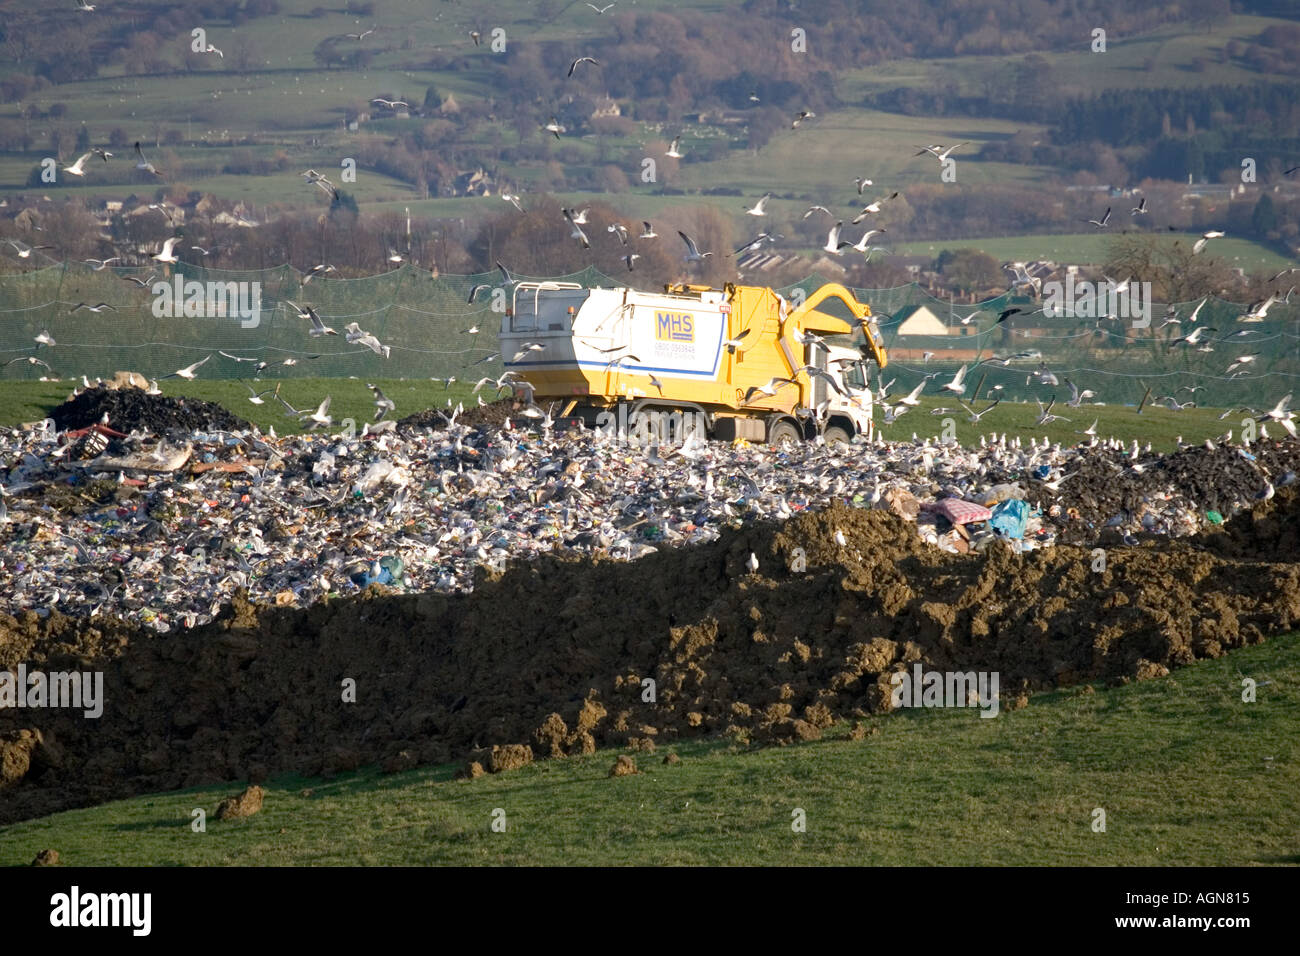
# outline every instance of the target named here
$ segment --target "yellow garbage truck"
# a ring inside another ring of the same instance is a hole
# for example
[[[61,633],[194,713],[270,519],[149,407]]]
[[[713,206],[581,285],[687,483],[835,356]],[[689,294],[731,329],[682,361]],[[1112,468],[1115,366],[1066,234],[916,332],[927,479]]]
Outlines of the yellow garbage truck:
[[[668,424],[680,434],[693,432],[707,438],[778,443],[823,437],[827,443],[872,434],[871,364],[882,370],[888,362],[871,309],[840,284],[825,284],[796,305],[770,288],[728,284],[722,289],[696,285],[667,285],[661,295],[624,288],[591,288],[564,282],[519,282],[501,322],[500,343],[504,368],[541,403],[562,401],[559,421],[625,430],[650,421]],[[861,348],[848,338],[859,329],[864,333]]]

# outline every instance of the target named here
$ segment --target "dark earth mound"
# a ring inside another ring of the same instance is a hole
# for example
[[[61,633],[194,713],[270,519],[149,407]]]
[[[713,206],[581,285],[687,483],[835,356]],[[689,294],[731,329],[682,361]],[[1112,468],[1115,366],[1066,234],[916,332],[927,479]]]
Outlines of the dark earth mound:
[[[467,408],[456,419],[457,423],[473,427],[503,424],[507,418],[517,419],[527,404],[508,398],[480,406],[476,405]],[[405,428],[429,428],[440,430],[446,427],[446,420],[443,416],[450,416],[450,409],[427,408],[399,420],[397,426]]]
[[[1300,525],[1300,497],[1288,488],[1267,505],[1201,537],[1109,551],[1105,571],[1094,572],[1091,552],[1069,546],[1018,555],[999,545],[982,554],[950,555],[920,543],[914,528],[887,512],[838,506],[724,534],[716,543],[654,553],[634,563],[549,556],[480,579],[471,595],[368,593],[299,610],[233,602],[215,622],[182,635],[161,635],[112,620],[0,616],[0,669],[103,670],[106,704],[97,721],[67,710],[0,710],[0,824],[140,793],[232,781],[260,781],[284,771],[327,775],[375,763],[395,768],[464,758],[497,770],[610,745],[649,750],[646,742],[725,733],[764,743],[816,738],[831,722],[889,710],[888,673],[920,661],[929,668],[998,671],[1006,707],[1028,692],[1087,681],[1139,679],[1300,627],[1300,565],[1292,545]],[[806,571],[788,570],[798,547],[806,553]],[[745,569],[751,551],[760,561],[756,575]],[[655,681],[654,701],[646,702],[645,678]]]
[[[107,413],[109,426],[119,431],[146,430],[158,435],[176,431],[246,430],[252,427],[249,423],[216,404],[197,399],[148,395],[144,390],[136,388],[111,389],[98,387],[82,392],[53,410],[51,416],[60,431],[83,428],[100,422]]]

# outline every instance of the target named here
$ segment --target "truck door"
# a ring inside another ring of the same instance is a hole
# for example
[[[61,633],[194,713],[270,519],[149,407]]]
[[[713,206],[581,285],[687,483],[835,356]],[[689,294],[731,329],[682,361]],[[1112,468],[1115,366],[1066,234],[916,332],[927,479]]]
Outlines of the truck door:
[[[815,367],[824,372],[827,368],[829,351],[814,341],[807,346],[807,364]],[[812,376],[812,404],[814,408],[819,406],[827,398],[828,386],[825,380],[818,376]]]

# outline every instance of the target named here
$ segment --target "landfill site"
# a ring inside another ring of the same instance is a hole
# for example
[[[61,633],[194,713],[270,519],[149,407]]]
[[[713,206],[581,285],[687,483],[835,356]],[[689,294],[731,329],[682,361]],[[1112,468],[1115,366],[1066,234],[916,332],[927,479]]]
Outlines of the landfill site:
[[[827,727],[891,710],[889,674],[907,667],[1001,673],[1001,707],[1016,710],[1041,690],[1098,681],[1114,684],[1154,677],[1300,627],[1300,443],[1288,435],[1242,444],[1201,443],[1166,454],[1096,438],[1069,447],[994,437],[977,445],[860,436],[847,443],[687,440],[666,446],[528,416],[529,404],[514,397],[462,411],[426,411],[349,436],[327,430],[273,438],[221,407],[129,386],[83,389],[42,422],[3,431],[0,670],[103,672],[103,715],[88,721],[78,710],[0,708],[0,825],[144,793],[294,774],[329,776],[377,764],[387,771],[455,762],[467,778],[573,754],[730,734],[764,747],[818,739]],[[351,707],[338,704],[342,678],[366,690]],[[647,677],[659,688],[653,702],[643,699]]]

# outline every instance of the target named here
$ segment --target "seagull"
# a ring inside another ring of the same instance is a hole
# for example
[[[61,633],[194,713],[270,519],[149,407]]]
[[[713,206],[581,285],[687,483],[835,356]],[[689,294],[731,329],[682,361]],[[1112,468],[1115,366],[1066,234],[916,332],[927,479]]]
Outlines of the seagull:
[[[671,158],[678,159],[682,158],[684,154],[679,150],[680,142],[680,135],[671,141],[669,149],[665,154],[667,156]]]
[[[1049,370],[1045,362],[1040,362],[1039,368],[1032,375],[1038,379],[1039,384],[1057,386],[1059,383],[1057,376]]]
[[[820,205],[811,205],[804,214],[802,218],[806,219],[816,211],[820,211],[829,216],[833,216],[829,209]]]
[[[8,241],[16,250],[19,257],[25,259],[30,257],[33,251],[50,249],[53,247],[48,245],[28,246],[11,239],[6,241]]]
[[[1076,434],[1084,435],[1095,439],[1097,435],[1096,431],[1099,419],[1094,419],[1094,421],[1088,429],[1080,432],[1076,432]]]
[[[687,252],[683,260],[692,262],[701,261],[713,254],[710,252],[701,253],[695,241],[682,231],[678,230],[678,234],[687,247]]]
[[[1286,269],[1285,269],[1274,275],[1268,280],[1271,283],[1282,277],[1293,273],[1300,270],[1300,267],[1291,267]]]
[[[371,102],[380,104],[391,110],[396,110],[398,106],[407,107],[411,105],[405,101],[399,100],[389,100],[382,98],[372,98]]]
[[[983,416],[993,409],[1000,403],[1001,399],[999,398],[978,412],[968,406],[963,402],[959,400],[958,404],[962,406],[969,414],[968,420],[972,423],[978,423]]]
[[[332,417],[328,415],[328,411],[331,401],[331,397],[327,395],[316,410],[310,414],[304,413],[300,413],[300,420],[312,422],[311,431],[319,427],[326,427],[332,423]]]
[[[1078,408],[1084,399],[1095,397],[1095,392],[1089,389],[1080,390],[1073,382],[1066,378],[1065,383],[1071,390],[1071,398],[1067,403],[1068,407]]]
[[[1212,239],[1221,238],[1227,235],[1222,231],[1209,231],[1201,235],[1203,236],[1193,245],[1193,254],[1198,254],[1206,245]]]
[[[209,43],[203,53],[210,54],[214,53],[224,60],[224,55],[222,51]]]
[[[363,345],[376,354],[381,354],[386,359],[390,357],[391,347],[383,344],[371,333],[361,329],[358,323],[353,322],[345,326],[346,342]]]
[[[121,276],[123,280],[135,283],[143,288],[149,286],[156,278],[156,274],[151,273],[146,279],[141,279],[135,276]]]
[[[93,263],[93,271],[101,271],[106,268],[109,263],[117,261],[120,261],[120,257],[112,257],[103,260],[95,259],[89,259],[83,260],[87,263]]]
[[[747,561],[746,566],[750,572],[752,574],[756,573],[759,566],[758,560],[755,554],[752,551]]]
[[[193,380],[197,377],[196,370],[212,358],[211,354],[203,359],[191,365],[164,376],[161,378],[181,377],[189,380]]]
[[[640,254],[631,253],[621,257],[623,262],[625,263],[629,272],[633,271],[633,262],[637,259],[641,258]]]
[[[373,28],[357,34],[350,33],[345,35],[345,38],[359,41],[374,32]]]
[[[394,249],[390,247],[388,251],[387,261],[398,265],[404,261],[405,257]]]
[[[954,376],[952,381],[941,386],[941,391],[947,391],[959,395],[963,394],[965,390],[965,378],[967,371],[967,366],[963,365]]]
[[[871,237],[877,234],[885,233],[887,230],[883,229],[874,229],[866,231],[857,243],[852,244],[852,248],[859,252],[868,253],[868,242]]]
[[[380,421],[387,413],[395,411],[395,403],[384,395],[380,388],[375,385],[367,383],[367,387],[372,391],[376,408],[375,421]]]
[[[1037,426],[1043,426],[1057,420],[1070,421],[1070,419],[1051,414],[1051,410],[1055,403],[1055,396],[1053,396],[1045,408],[1040,400],[1036,400],[1040,410],[1040,415],[1034,424]]]
[[[74,313],[83,308],[93,313],[97,313],[105,311],[118,311],[115,307],[104,302],[101,302],[93,306],[83,302],[80,302],[70,310],[70,313]]]
[[[461,330],[461,334],[478,334],[480,331],[479,325],[475,324],[470,329]]]
[[[517,283],[517,281],[503,264],[499,260],[494,263],[501,273],[504,281],[506,285],[511,285]]]
[[[518,211],[523,212],[527,211],[522,207],[521,200],[521,196],[507,192],[502,192],[501,197],[503,200],[511,203]]]
[[[482,283],[478,284],[474,284],[471,288],[467,300],[467,304],[472,304],[479,293],[480,292],[491,288],[490,284]]]
[[[607,232],[614,234],[618,237],[622,245],[627,245],[628,241],[628,230],[622,223],[616,222],[607,227]]]
[[[193,245],[189,248],[194,251],[198,251],[201,255],[201,256],[206,257],[211,254],[213,250],[209,250],[197,245]]]
[[[1229,375],[1235,369],[1253,362],[1258,358],[1260,353],[1253,353],[1240,356],[1231,363],[1224,372]]]
[[[1295,413],[1288,409],[1293,395],[1289,392],[1271,409],[1263,414],[1258,420],[1259,422],[1274,421],[1280,424],[1293,438],[1297,437],[1297,429],[1294,421]]]
[[[583,63],[590,63],[595,66],[600,66],[599,61],[592,57],[588,56],[580,56],[573,60],[568,71],[567,76],[572,77],[578,66]]]
[[[729,354],[734,354],[736,349],[743,341],[749,333],[750,329],[744,329],[732,339],[726,340],[721,344],[728,350]]]
[[[79,177],[84,177],[84,163],[93,155],[93,152],[87,152],[79,157],[72,165],[63,167],[64,171],[72,175]]]
[[[75,0],[77,9],[83,12],[93,12],[95,9],[95,5],[89,3],[84,0]]]
[[[481,33],[475,29],[468,34],[474,42],[476,46],[479,46],[481,42]]]
[[[957,148],[964,145],[969,145],[969,141],[955,144],[946,148],[942,148],[939,146],[919,147],[920,151],[915,155],[919,156],[928,153],[934,156],[941,163],[947,160],[950,153]]]
[[[881,208],[883,204],[898,197],[899,193],[896,191],[889,196],[880,198],[863,208],[860,214],[852,220],[852,224],[857,224],[868,215],[880,212]]]
[[[739,247],[731,253],[727,254],[728,258],[746,251],[760,247],[764,241],[775,239],[769,233],[765,231],[760,233]]]
[[[874,185],[873,181],[869,179],[861,177],[855,177],[854,182],[856,186],[858,195],[862,195],[863,191],[866,186]]]
[[[174,255],[173,250],[179,237],[171,237],[164,241],[162,250],[151,257],[155,260],[164,263],[173,264],[181,261]]]
[[[32,365],[39,365],[52,372],[52,370],[48,364],[34,356],[22,356],[10,360],[4,363],[4,367],[20,362],[26,362]]]
[[[1163,403],[1172,410],[1179,411],[1189,408],[1196,408],[1196,402],[1190,400],[1185,403],[1179,403],[1175,396],[1165,396],[1156,400],[1156,403]]]
[[[590,249],[590,242],[585,233],[577,222],[571,210],[562,210],[565,219],[570,223],[572,230],[571,237],[578,239],[583,249]]]
[[[560,138],[560,133],[566,131],[566,128],[559,124],[558,119],[553,115],[548,123],[543,125],[542,128],[544,131],[552,133],[558,141]]]
[[[817,116],[814,112],[802,109],[792,122],[791,129],[795,129],[805,120]]]
[[[926,383],[932,376],[926,376],[909,394],[898,400],[898,404],[910,407],[914,407],[920,404],[919,397]]]
[[[614,2],[610,3],[603,7],[598,7],[590,3],[586,3],[587,6],[596,11],[598,15],[602,15],[614,6],[617,0]]]
[[[272,389],[268,389],[261,392],[258,392],[246,382],[241,379],[240,383],[249,390],[250,394],[248,401],[255,405],[261,405],[265,403],[262,397],[267,394],[271,394],[278,393],[279,383]]]
[[[314,266],[305,274],[303,281],[303,285],[309,283],[313,277],[332,272],[337,272],[337,268],[330,264],[321,263]]]
[[[1145,215],[1148,211],[1146,207],[1147,201],[1145,197],[1143,197],[1137,206],[1131,208],[1130,212],[1132,216]]]
[[[1248,312],[1240,317],[1239,321],[1246,322],[1258,322],[1264,320],[1270,307],[1282,299],[1275,294],[1272,294],[1266,299],[1251,305]]]
[[[1024,310],[1016,307],[1012,307],[1002,311],[999,315],[994,325],[1000,324],[1012,315],[1023,312]]]
[[[650,222],[648,221],[643,221],[643,232],[636,238],[641,239],[649,239],[658,238],[658,235],[654,231]]]
[[[773,194],[769,192],[763,195],[753,207],[745,210],[747,214],[755,216],[762,216],[766,215],[765,205],[770,199]]]
[[[1109,206],[1100,221],[1094,219],[1084,220],[1086,223],[1094,225],[1100,228],[1106,227],[1109,221],[1111,214],[1111,209]]]
[[[1197,345],[1200,341],[1202,334],[1205,333],[1218,331],[1218,327],[1198,327],[1186,336],[1175,339],[1170,342],[1169,349],[1178,344]],[[1200,307],[1198,305],[1198,312]]]
[[[823,247],[823,250],[834,255],[841,255],[840,250],[851,245],[848,241],[840,241],[840,237],[843,221],[839,219],[829,231],[826,243]]]
[[[146,159],[142,151],[141,145],[138,140],[134,145],[134,150],[139,159],[135,168],[143,170],[161,178],[163,174],[155,166]]]
[[[796,379],[792,378],[773,377],[764,385],[750,387],[745,394],[742,405],[748,405],[756,394],[760,394],[771,397],[776,395],[779,388],[788,384],[797,384]]]
[[[42,346],[52,347],[57,344],[51,335],[48,330],[43,330],[33,339],[37,343],[38,349]]]
[[[302,309],[290,302],[298,312],[298,318],[306,318],[310,320],[312,327],[309,331],[310,337],[319,337],[325,335],[338,335],[337,331],[331,327],[325,326],[322,320],[313,307],[309,306],[304,309]]]

